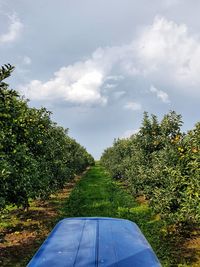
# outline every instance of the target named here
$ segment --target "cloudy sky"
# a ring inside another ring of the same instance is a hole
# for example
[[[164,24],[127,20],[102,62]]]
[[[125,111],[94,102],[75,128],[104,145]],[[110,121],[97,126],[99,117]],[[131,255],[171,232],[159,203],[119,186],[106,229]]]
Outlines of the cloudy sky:
[[[84,146],[95,158],[99,158],[103,150],[112,144],[114,138],[121,137],[126,137],[135,132],[140,126],[144,111],[155,114],[160,118],[171,109],[183,115],[185,131],[193,127],[200,117],[200,21],[199,16],[200,0],[97,0],[36,0],[0,0],[0,64],[11,63],[17,67],[10,80],[11,87],[18,90],[30,100],[30,106],[40,107],[44,106],[53,112],[52,119],[69,130],[69,134]]]

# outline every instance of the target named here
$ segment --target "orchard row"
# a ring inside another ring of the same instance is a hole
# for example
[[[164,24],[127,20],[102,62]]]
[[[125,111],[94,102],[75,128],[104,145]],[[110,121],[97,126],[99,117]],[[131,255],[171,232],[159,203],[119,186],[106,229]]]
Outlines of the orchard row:
[[[195,224],[200,222],[200,133],[200,123],[197,123],[194,128],[186,134],[181,132],[182,120],[181,116],[172,111],[163,117],[160,123],[155,115],[149,116],[146,112],[139,132],[126,139],[119,139],[114,142],[113,146],[105,150],[101,159],[102,163],[115,179],[121,179],[127,182],[134,196],[138,196],[143,195],[147,199],[154,210],[160,217],[171,224],[180,225],[188,225]]]
[[[63,187],[66,182],[77,174],[81,173],[88,166],[94,163],[92,156],[88,154],[86,150],[73,139],[68,136],[68,131],[56,125],[50,118],[50,112],[43,108],[38,109],[29,107],[26,100],[19,96],[17,91],[9,89],[9,85],[4,82],[5,78],[9,77],[14,68],[9,64],[1,67],[0,72],[0,208],[4,208],[10,204],[15,204],[18,206],[28,207],[30,199],[42,198],[47,198],[50,194]]]

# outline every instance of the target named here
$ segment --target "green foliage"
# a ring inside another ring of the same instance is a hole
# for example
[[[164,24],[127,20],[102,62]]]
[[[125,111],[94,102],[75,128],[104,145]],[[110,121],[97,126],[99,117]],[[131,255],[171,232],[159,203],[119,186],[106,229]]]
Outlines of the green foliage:
[[[11,66],[10,64],[6,64],[0,68],[0,88],[3,87],[8,86],[7,84],[3,82],[3,80],[9,77],[11,73],[14,69],[14,66]]]
[[[127,139],[120,139],[114,142],[113,146],[105,150],[101,158],[101,162],[111,174],[113,178],[118,178],[126,180],[129,184],[134,195],[144,195],[149,200],[150,204],[155,212],[160,214],[161,218],[167,222],[182,225],[186,225],[200,222],[200,204],[199,200],[200,192],[200,123],[197,124],[194,129],[186,134],[181,133],[182,120],[181,116],[172,111],[169,114],[165,115],[160,124],[154,114],[150,117],[145,112],[142,125],[138,133]]]
[[[68,136],[66,130],[52,122],[50,116],[51,113],[44,108],[38,109],[28,107],[27,101],[20,97],[16,91],[9,89],[8,84],[3,81],[8,77],[14,68],[10,65],[5,65],[0,70],[0,208],[4,208],[8,204],[22,205],[27,208],[29,198],[47,198],[51,193],[64,186],[65,182],[84,170],[88,166],[94,163],[93,159],[82,146],[81,146],[73,139]]]

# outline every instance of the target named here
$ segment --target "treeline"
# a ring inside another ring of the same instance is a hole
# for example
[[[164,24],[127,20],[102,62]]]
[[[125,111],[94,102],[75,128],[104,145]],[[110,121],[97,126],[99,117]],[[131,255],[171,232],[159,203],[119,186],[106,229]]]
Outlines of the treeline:
[[[29,206],[29,199],[46,198],[52,193],[63,187],[66,181],[73,178],[75,174],[79,174],[88,166],[94,164],[94,160],[90,154],[80,145],[73,139],[68,136],[67,131],[51,120],[49,111],[44,108],[38,109],[29,107],[26,100],[21,97],[17,91],[9,89],[9,86],[3,80],[10,76],[14,68],[8,64],[0,68],[0,208],[5,208],[6,205],[11,204],[22,205],[24,208]]]
[[[200,223],[200,123],[197,123],[195,127],[186,134],[181,132],[182,120],[182,116],[172,111],[163,117],[160,123],[155,115],[150,116],[145,112],[142,124],[139,132],[126,139],[119,139],[114,142],[113,146],[105,150],[101,158],[101,162],[107,169],[115,179],[122,179],[128,183],[134,196],[144,195],[148,200],[155,213],[160,215],[160,217],[168,223],[178,225],[188,225]]]

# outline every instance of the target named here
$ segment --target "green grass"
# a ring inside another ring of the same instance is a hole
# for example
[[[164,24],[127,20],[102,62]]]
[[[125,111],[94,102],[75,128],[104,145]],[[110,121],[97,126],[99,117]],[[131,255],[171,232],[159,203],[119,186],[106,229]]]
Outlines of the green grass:
[[[78,217],[86,216],[101,216],[114,217],[118,216],[119,211],[120,207],[132,207],[135,203],[131,197],[125,192],[119,189],[111,180],[108,175],[105,175],[105,171],[99,166],[95,166],[88,171],[86,175],[82,178],[76,187],[72,192],[65,206],[62,207],[62,217],[71,217],[80,216]]]
[[[159,219],[159,216],[155,216],[146,202],[140,204],[136,201],[128,190],[124,188],[123,184],[112,179],[102,166],[98,164],[87,171],[75,186],[71,186],[71,194],[61,193],[60,197],[56,196],[38,207],[34,201],[31,206],[30,211],[25,213],[14,208],[10,207],[6,214],[0,219],[0,228],[3,234],[0,238],[2,241],[7,232],[15,235],[16,238],[25,238],[26,230],[34,234],[35,238],[16,244],[10,244],[5,248],[4,255],[5,264],[0,260],[0,266],[14,266],[18,267],[25,266],[39,247],[56,222],[65,217],[88,217],[92,216],[113,217],[128,219],[137,223],[145,236],[153,248],[164,267],[179,266],[179,267],[192,266],[200,266],[194,263],[197,254],[196,250],[192,251],[184,251],[180,245],[184,240],[173,234],[171,236],[167,235],[166,226],[163,221]],[[57,213],[49,213],[52,209]],[[16,237],[16,231],[21,233]],[[1,246],[0,248],[0,257],[1,255]],[[23,256],[20,254],[23,250]],[[193,257],[190,256],[193,252]]]
[[[192,266],[191,264],[187,265],[185,259],[181,259],[181,252],[178,247],[176,247],[177,244],[173,238],[166,237],[166,228],[163,222],[157,217],[153,213],[146,203],[140,204],[137,202],[127,190],[123,189],[120,183],[112,180],[108,173],[104,169],[104,168],[97,164],[97,165],[91,168],[78,183],[68,199],[61,208],[60,213],[60,218],[69,217],[87,217],[91,216],[114,217],[128,219],[136,222],[155,251],[163,266]]]

